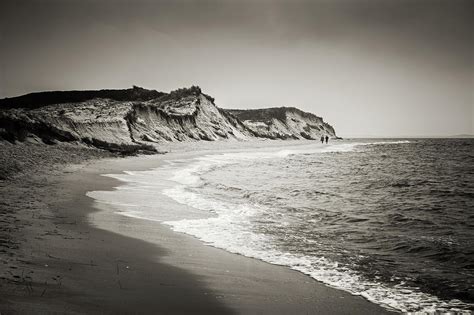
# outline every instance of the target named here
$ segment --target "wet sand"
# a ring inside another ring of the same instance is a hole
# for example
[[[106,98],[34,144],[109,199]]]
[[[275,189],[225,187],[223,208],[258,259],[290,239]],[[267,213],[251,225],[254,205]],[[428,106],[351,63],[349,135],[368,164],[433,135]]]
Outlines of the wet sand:
[[[12,234],[19,238],[18,247],[2,261],[6,271],[2,273],[0,292],[0,312],[5,313],[143,313],[166,314],[194,313],[213,314],[241,313],[250,314],[381,314],[390,312],[359,297],[326,286],[298,272],[207,246],[189,236],[173,232],[167,226],[154,222],[121,216],[109,211],[98,212],[93,200],[85,195],[88,190],[110,190],[119,185],[119,181],[100,175],[128,170],[143,170],[159,166],[167,155],[160,156],[99,160],[76,166],[68,166],[56,174],[32,176],[1,188],[3,197],[18,205],[15,222],[23,227]],[[100,230],[97,225],[109,227]]]

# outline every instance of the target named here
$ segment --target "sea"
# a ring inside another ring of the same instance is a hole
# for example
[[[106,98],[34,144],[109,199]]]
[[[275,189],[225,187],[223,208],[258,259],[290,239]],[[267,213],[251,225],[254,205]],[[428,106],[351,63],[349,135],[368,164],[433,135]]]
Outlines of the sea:
[[[117,205],[117,214],[156,221],[169,226],[175,231],[192,235],[208,245],[296,270],[332,287],[361,296],[388,309],[409,313],[441,314],[446,313],[472,314],[474,310],[474,139],[354,139],[335,141],[325,144],[316,141],[268,147],[222,151],[213,151],[186,158],[169,159],[153,170],[110,175],[126,183],[111,192],[90,192],[89,195],[100,201]],[[182,211],[168,211],[167,202],[182,204]]]

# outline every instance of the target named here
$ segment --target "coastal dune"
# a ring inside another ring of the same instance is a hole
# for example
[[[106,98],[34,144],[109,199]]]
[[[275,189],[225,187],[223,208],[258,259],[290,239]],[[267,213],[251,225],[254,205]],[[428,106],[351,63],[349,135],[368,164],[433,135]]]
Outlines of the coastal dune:
[[[17,97],[0,100],[0,140],[12,142],[30,142],[50,144],[62,143],[83,144],[110,151],[124,154],[147,153],[155,153],[160,150],[162,143],[178,142],[215,141],[221,140],[242,141],[261,139],[318,139],[322,135],[336,137],[335,129],[318,116],[293,108],[277,108],[239,111],[224,109],[216,106],[214,98],[202,92],[199,87],[194,86],[165,93],[136,87],[124,90],[70,91],[33,93]]]

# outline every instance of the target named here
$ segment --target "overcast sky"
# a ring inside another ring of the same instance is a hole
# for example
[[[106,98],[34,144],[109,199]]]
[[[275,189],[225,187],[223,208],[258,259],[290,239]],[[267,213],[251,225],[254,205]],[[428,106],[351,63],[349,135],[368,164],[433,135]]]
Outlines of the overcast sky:
[[[35,91],[52,90],[126,88],[135,85],[165,91],[197,84],[207,93],[215,97],[217,105],[226,108],[252,108],[274,106],[294,106],[317,114],[333,125],[340,136],[422,136],[474,134],[473,83],[473,57],[474,1],[336,0],[306,1],[189,1],[115,1],[83,0],[43,1],[1,0],[0,8],[0,98],[15,96]]]

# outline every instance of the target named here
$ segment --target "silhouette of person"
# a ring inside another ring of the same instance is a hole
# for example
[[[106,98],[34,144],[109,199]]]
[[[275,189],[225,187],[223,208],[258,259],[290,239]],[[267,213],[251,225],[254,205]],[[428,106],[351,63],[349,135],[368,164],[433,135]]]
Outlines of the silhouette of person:
[[[327,145],[329,138],[326,134],[325,139]]]
[[[324,136],[322,135],[320,139],[322,144],[324,143]]]

